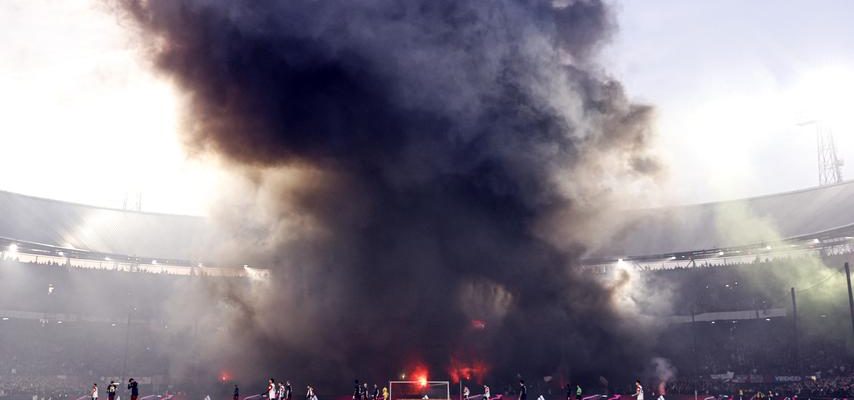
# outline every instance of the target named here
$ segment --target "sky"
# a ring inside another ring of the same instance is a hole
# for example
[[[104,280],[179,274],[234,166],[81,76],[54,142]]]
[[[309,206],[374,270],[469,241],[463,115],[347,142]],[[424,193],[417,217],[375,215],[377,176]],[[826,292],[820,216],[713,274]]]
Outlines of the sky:
[[[602,71],[623,82],[631,99],[656,106],[659,144],[670,174],[661,199],[668,204],[694,203],[780,192],[817,185],[815,128],[799,126],[802,121],[819,120],[833,131],[839,156],[854,163],[854,48],[849,43],[854,34],[854,4],[844,1],[705,1],[649,0],[614,2],[619,29],[601,54]],[[215,160],[185,153],[180,136],[180,101],[169,83],[146,67],[124,27],[96,0],[3,0],[0,11],[0,135],[0,190],[109,207],[132,207],[141,192],[143,211],[204,215],[229,177]],[[843,177],[854,176],[850,166],[843,166]]]
[[[617,8],[620,29],[610,46],[604,50],[603,64],[610,73],[622,81],[633,98],[655,105],[658,111],[658,131],[665,157],[669,160],[671,184],[667,188],[667,201],[674,203],[693,203],[781,192],[816,186],[818,178],[815,126],[797,126],[804,121],[819,120],[834,133],[838,156],[844,160],[854,161],[854,52],[850,40],[854,35],[854,3],[846,1],[812,1],[722,0],[714,1],[647,0],[618,2]],[[852,178],[851,166],[842,166],[842,178]]]

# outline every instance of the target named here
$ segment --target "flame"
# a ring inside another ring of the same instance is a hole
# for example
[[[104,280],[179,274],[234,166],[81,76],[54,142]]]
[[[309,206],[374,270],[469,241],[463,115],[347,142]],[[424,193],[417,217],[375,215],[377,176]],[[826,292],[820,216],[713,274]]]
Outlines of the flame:
[[[457,383],[461,380],[474,380],[479,384],[483,382],[483,378],[487,372],[488,368],[483,361],[477,360],[468,363],[462,362],[456,358],[452,358],[451,365],[448,370],[452,382]]]
[[[423,387],[427,386],[429,376],[428,371],[424,366],[419,364],[415,366],[411,373],[405,375],[411,376],[413,380]]]

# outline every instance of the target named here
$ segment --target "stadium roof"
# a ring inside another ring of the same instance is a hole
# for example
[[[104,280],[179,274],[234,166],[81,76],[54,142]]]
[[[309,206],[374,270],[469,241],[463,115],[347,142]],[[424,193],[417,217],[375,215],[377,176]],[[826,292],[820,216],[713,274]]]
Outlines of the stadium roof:
[[[0,237],[59,247],[133,256],[142,256],[181,260],[202,260],[211,249],[207,246],[212,243],[211,230],[206,219],[199,217],[139,212],[96,207],[47,199],[0,191],[0,209],[2,213],[0,220]]]
[[[737,200],[662,208],[625,211],[619,214],[620,225],[599,247],[589,250],[585,258],[589,260],[664,256],[676,254],[753,246],[790,240],[854,236],[854,180],[834,185]],[[0,210],[4,211],[0,223],[0,237],[60,247],[107,253],[181,260],[203,260],[211,251],[211,246],[215,244],[214,230],[207,219],[200,217],[139,212],[90,206],[0,191]]]
[[[822,239],[845,236],[854,236],[854,180],[839,184],[738,200],[662,208],[626,211],[620,214],[620,226],[603,244],[587,253],[587,259],[610,259],[667,255],[697,251],[733,248],[792,240]]]

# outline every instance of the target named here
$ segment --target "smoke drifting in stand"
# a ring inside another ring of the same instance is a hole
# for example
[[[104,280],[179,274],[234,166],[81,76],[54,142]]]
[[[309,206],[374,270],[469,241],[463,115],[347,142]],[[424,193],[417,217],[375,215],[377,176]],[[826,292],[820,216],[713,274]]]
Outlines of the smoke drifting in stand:
[[[613,16],[600,0],[528,1],[387,0],[339,1],[294,0],[283,2],[229,1],[115,0],[122,16],[133,21],[153,65],[174,83],[186,100],[186,141],[192,150],[216,153],[244,172],[254,186],[250,193],[237,195],[248,208],[230,219],[238,252],[255,253],[274,271],[269,285],[247,292],[223,289],[227,311],[209,318],[229,322],[225,330],[207,337],[210,352],[242,373],[273,372],[344,384],[357,376],[381,381],[419,364],[442,376],[452,363],[485,366],[491,379],[510,379],[518,374],[535,378],[560,372],[581,374],[612,370],[614,363],[645,365],[648,341],[628,309],[620,309],[613,298],[623,283],[610,287],[573,269],[589,238],[593,238],[619,196],[614,191],[641,187],[655,180],[661,169],[650,149],[650,107],[629,103],[620,84],[603,76],[592,59],[613,28]]]

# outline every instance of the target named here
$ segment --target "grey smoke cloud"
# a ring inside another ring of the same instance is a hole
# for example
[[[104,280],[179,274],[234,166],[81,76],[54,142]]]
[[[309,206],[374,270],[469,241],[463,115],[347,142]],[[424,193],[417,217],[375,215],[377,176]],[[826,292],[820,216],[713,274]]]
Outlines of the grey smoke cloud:
[[[662,395],[666,394],[666,389],[668,382],[672,382],[677,376],[677,370],[668,359],[660,357],[655,357],[651,359],[651,364],[654,370],[654,375],[657,380],[655,390],[657,394]]]
[[[652,150],[651,107],[630,103],[619,83],[607,78],[593,60],[597,49],[605,43],[613,27],[613,16],[602,1],[296,1],[281,2],[221,1],[114,0],[121,15],[134,23],[152,66],[173,82],[185,98],[185,139],[191,149],[218,154],[246,177],[246,186],[231,199],[239,208],[224,208],[220,219],[230,230],[233,251],[274,269],[272,280],[247,292],[221,287],[217,317],[227,328],[202,344],[216,350],[209,360],[241,370],[235,374],[273,373],[342,385],[357,376],[380,382],[415,365],[426,365],[435,376],[443,376],[451,362],[488,364],[491,379],[548,375],[560,369],[578,375],[613,370],[614,361],[642,366],[650,337],[632,324],[632,315],[619,311],[616,292],[626,285],[608,286],[573,269],[589,237],[596,236],[609,211],[618,201],[617,188],[646,186],[662,172]],[[486,329],[472,331],[471,319],[486,320]]]

